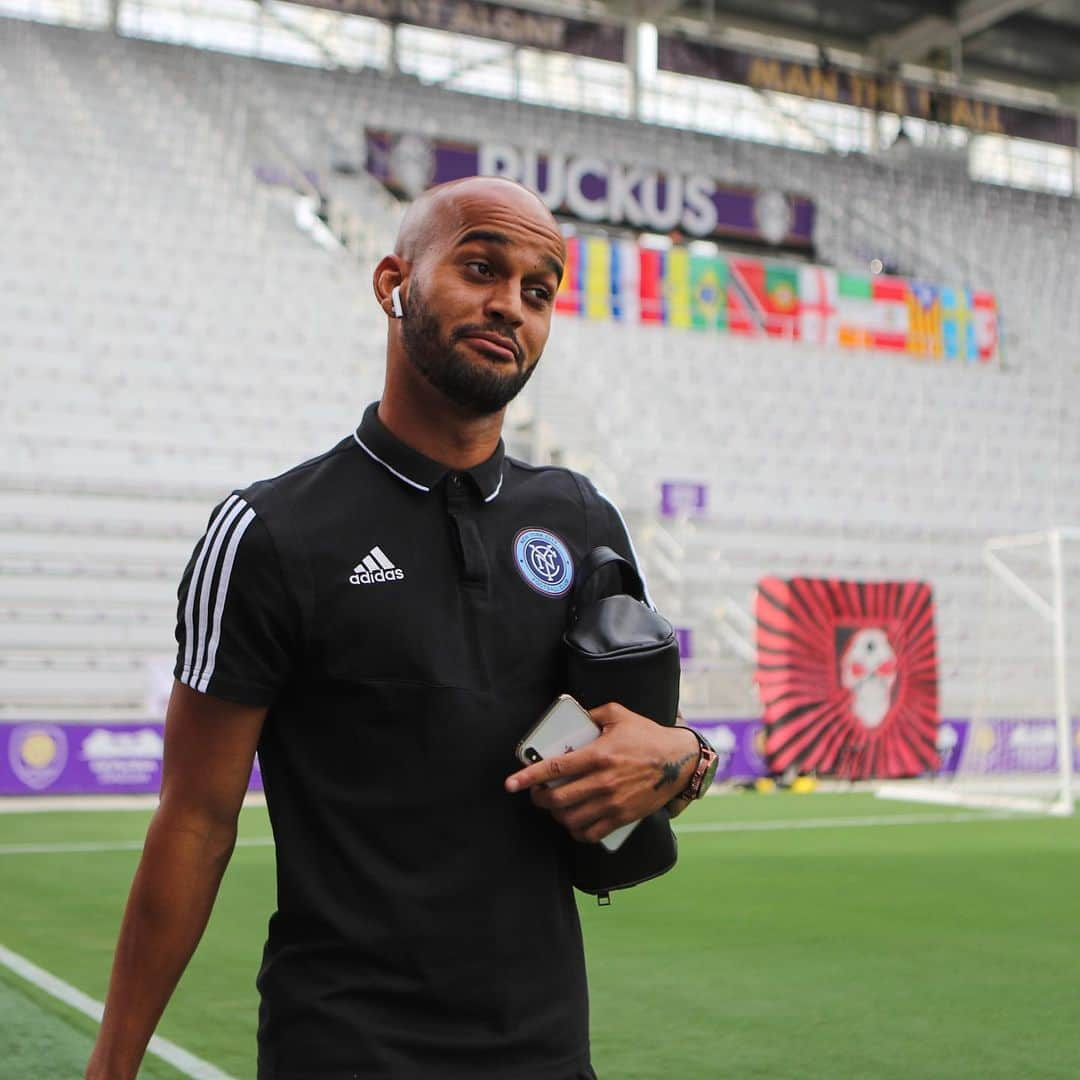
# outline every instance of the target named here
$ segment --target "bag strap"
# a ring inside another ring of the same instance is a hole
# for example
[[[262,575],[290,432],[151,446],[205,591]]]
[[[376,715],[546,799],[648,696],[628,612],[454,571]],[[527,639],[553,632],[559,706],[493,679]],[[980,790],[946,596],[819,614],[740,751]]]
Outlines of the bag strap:
[[[599,589],[595,587],[587,595],[585,587],[599,569],[614,563],[619,563],[622,590],[644,603],[644,585],[637,570],[632,564],[609,547],[600,545],[611,536],[608,520],[599,495],[591,482],[572,470],[570,474],[578,488],[585,513],[586,543],[590,545],[591,549],[576,569],[575,577],[576,581],[569,612],[569,626],[574,624],[583,605],[598,598]]]
[[[605,546],[592,548],[577,567],[575,585],[569,615],[569,621],[572,626],[576,622],[581,606],[596,599],[597,587],[589,588],[590,584],[595,585],[595,574],[605,567],[616,566],[620,574],[621,592],[628,594],[638,601],[644,602],[644,587],[640,576],[633,564],[610,548]]]
[[[609,535],[608,517],[601,507],[601,499],[592,483],[578,473],[571,471],[570,475],[578,489],[585,516],[585,543],[590,549],[607,540]]]

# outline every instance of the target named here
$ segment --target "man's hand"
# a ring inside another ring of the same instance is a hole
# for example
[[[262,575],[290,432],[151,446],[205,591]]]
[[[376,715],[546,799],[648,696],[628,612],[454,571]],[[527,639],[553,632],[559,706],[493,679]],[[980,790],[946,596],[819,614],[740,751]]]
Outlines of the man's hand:
[[[506,791],[513,792],[529,789],[534,804],[550,811],[556,820],[566,827],[575,841],[598,842],[619,826],[638,820],[661,808],[688,785],[699,758],[699,743],[685,727],[666,727],[612,702],[589,711],[592,718],[601,729],[601,736],[586,747],[530,765],[506,778]]]

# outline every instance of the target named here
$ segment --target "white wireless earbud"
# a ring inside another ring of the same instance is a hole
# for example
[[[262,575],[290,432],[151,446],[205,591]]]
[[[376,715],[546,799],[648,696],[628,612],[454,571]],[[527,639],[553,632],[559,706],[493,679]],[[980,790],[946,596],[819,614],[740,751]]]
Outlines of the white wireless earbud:
[[[392,288],[391,297],[392,310],[394,317],[400,319],[404,317],[404,310],[402,305],[400,284]]]

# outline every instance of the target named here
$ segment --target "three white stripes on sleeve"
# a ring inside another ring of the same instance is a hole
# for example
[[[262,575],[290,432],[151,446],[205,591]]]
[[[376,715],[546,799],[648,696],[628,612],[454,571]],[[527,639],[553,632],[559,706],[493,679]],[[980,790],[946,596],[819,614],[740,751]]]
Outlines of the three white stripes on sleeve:
[[[200,692],[206,691],[214,671],[224,609],[237,550],[244,533],[256,516],[254,511],[240,496],[233,494],[223,503],[212,519],[189,582],[184,612],[185,649],[180,681]]]

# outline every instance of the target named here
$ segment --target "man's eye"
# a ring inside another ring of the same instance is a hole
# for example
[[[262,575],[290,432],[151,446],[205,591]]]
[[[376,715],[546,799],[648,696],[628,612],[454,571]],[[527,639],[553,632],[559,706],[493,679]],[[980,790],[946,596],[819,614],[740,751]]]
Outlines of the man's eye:
[[[551,299],[551,292],[548,288],[541,286],[529,287],[526,291],[534,296],[538,300],[545,303]]]
[[[490,265],[486,261],[480,260],[471,260],[466,265],[483,276],[490,276],[492,271]]]

